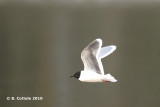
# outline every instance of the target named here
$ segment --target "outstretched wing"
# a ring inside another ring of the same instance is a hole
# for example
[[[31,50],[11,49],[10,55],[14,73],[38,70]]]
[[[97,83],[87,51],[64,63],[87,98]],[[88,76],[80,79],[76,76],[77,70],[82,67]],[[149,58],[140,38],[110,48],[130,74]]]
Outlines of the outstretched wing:
[[[102,40],[101,39],[97,39],[95,40],[88,45],[82,52],[81,54],[81,58],[84,64],[84,71],[93,71],[97,73],[101,74],[104,72],[101,72],[101,71],[98,60],[97,61],[97,56],[101,48],[102,44]]]
[[[100,50],[100,51],[97,57],[99,59],[101,59],[109,55],[114,51],[116,50],[116,46],[112,45],[110,46],[102,47]]]

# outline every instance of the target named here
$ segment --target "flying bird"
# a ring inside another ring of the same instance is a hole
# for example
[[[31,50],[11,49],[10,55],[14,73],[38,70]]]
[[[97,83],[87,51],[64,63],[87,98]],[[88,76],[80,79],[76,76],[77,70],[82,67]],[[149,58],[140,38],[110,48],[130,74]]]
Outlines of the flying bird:
[[[114,77],[109,74],[104,74],[104,71],[103,66],[101,60],[103,58],[109,55],[114,51],[116,50],[116,46],[113,45],[102,47],[102,40],[99,38],[93,41],[83,50],[81,54],[81,58],[83,62],[84,66],[84,70],[79,71],[77,72],[72,76],[69,77],[74,77],[83,82],[115,82],[117,81]]]

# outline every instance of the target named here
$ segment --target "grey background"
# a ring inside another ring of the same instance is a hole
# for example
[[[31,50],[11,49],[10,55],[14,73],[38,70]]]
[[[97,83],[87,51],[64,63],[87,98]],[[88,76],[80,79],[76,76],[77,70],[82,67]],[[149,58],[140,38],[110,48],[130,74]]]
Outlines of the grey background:
[[[160,68],[160,47],[160,2],[112,2],[81,1],[73,2],[35,2],[21,2],[0,2],[0,74],[0,105],[4,107],[53,107],[158,107],[160,98],[159,92],[160,88],[159,82]],[[108,45],[117,45],[117,50],[108,57],[102,60],[104,65],[105,73],[110,73],[119,81],[116,83],[83,83],[75,79],[67,78],[77,71],[83,69],[83,64],[80,58],[80,54],[86,45],[97,38],[103,39],[103,46]],[[44,97],[42,101],[7,101],[5,97],[31,97],[36,96]]]

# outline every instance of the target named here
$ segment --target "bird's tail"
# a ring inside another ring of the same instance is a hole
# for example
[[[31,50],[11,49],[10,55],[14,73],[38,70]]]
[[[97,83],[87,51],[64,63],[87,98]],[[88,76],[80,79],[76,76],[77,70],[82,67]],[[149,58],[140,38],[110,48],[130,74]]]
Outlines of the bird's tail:
[[[106,74],[105,77],[107,80],[108,81],[113,82],[117,82],[117,81],[114,77],[109,74]]]

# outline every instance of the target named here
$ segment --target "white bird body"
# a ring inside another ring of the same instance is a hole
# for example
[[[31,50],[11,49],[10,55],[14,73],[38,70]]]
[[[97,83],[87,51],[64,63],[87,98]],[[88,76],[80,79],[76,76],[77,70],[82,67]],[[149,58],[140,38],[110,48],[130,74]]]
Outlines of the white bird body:
[[[80,71],[75,73],[74,76],[70,76],[73,77],[74,77],[78,79],[83,82],[115,82],[117,81],[114,77],[109,74],[104,74],[104,71],[103,66],[101,60],[103,58],[109,55],[115,50],[116,50],[116,46],[113,45],[104,47],[101,48],[102,44],[102,40],[101,39],[97,39],[92,42],[83,50],[81,54],[81,58],[84,64],[84,70]]]
[[[85,82],[103,82],[104,78],[105,77],[100,74],[94,73],[96,72],[88,71],[81,71],[81,75],[79,79],[80,81]]]
[[[104,75],[98,74],[92,71],[81,71],[81,75],[79,79],[80,81],[85,82],[115,82],[118,80],[114,79],[114,77],[109,74]]]

